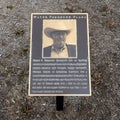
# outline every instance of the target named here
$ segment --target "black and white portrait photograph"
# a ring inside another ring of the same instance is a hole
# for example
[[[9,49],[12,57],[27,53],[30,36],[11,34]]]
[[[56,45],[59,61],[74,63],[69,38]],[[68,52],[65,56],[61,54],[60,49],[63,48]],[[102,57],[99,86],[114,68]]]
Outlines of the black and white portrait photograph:
[[[76,52],[77,47],[76,30],[76,20],[57,20],[53,19],[55,20],[44,20],[43,23],[43,40],[42,44],[43,48],[43,59],[44,57],[47,58],[76,58],[77,56],[77,50]]]

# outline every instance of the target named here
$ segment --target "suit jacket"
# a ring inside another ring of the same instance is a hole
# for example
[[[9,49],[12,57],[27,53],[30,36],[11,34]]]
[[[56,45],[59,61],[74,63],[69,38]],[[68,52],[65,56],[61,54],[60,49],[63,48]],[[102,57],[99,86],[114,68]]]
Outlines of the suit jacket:
[[[76,46],[74,45],[65,45],[67,46],[68,54],[69,57],[76,57]],[[51,52],[52,46],[47,46],[49,47],[44,48],[44,57],[50,57],[51,56]]]

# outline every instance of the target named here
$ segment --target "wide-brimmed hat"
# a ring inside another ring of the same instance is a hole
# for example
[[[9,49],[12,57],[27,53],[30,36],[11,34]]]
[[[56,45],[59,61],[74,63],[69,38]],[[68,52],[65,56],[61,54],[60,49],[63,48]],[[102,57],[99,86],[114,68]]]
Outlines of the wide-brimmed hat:
[[[70,32],[70,30],[66,29],[68,30],[62,29],[63,30],[51,28],[45,28],[44,33],[45,31],[45,33],[48,37],[52,37],[51,36],[52,33],[57,31],[61,32],[65,32],[67,34],[71,33]]]
[[[58,31],[59,32],[66,32],[64,33],[68,34],[72,31],[71,30],[70,26],[71,28],[70,24],[69,27],[65,22],[61,21],[63,22],[59,21],[57,21],[53,22],[53,23],[48,26],[50,27],[46,27],[44,30],[45,35],[51,38],[51,34],[54,32]]]

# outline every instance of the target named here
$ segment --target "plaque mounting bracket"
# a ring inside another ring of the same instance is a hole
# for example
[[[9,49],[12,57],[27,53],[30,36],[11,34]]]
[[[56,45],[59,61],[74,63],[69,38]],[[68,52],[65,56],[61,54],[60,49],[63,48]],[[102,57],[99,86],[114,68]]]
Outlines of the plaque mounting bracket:
[[[64,97],[62,96],[56,96],[56,110],[58,111],[62,111],[63,109]]]

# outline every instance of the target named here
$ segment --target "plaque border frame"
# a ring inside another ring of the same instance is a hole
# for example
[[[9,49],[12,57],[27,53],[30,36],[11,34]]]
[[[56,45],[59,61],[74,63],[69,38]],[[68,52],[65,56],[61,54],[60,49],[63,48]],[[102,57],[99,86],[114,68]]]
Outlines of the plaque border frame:
[[[90,69],[91,71],[90,66],[90,50],[89,35],[89,26],[88,13],[31,13],[31,17],[30,32],[30,50],[29,65],[29,72],[28,87],[28,96],[91,96],[91,73]],[[88,80],[89,84],[89,94],[31,94],[30,91],[30,85],[31,71],[31,64],[32,50],[32,31],[33,19],[33,15],[41,15],[39,14],[44,15],[50,14],[49,15],[51,14],[52,15],[58,14],[63,15],[67,14],[65,15],[76,15],[74,14],[79,15],[86,15],[87,19],[87,42],[88,44],[87,43],[88,47],[88,60],[89,74],[89,82]]]

